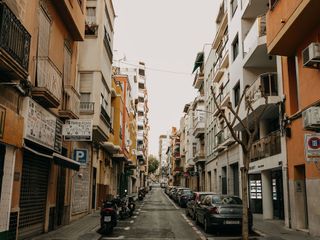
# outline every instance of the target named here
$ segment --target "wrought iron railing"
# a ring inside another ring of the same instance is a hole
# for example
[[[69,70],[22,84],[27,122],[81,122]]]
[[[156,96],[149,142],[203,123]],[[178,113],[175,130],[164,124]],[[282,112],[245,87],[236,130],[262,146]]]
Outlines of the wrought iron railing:
[[[30,42],[31,36],[11,10],[7,7],[5,3],[0,2],[0,48],[4,49],[12,58],[16,61],[28,72],[29,55],[30,49]]]
[[[251,161],[255,161],[281,153],[281,133],[280,131],[276,131],[271,133],[265,137],[260,139],[257,141],[253,143],[250,156],[251,156]]]

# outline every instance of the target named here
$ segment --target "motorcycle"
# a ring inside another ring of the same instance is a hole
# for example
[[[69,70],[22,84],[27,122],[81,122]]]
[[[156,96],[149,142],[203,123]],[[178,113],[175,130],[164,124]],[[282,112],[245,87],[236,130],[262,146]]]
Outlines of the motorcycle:
[[[129,203],[128,201],[128,205],[130,212],[130,216],[132,216],[135,209],[135,204],[133,198],[134,197],[129,197],[128,199]]]
[[[120,199],[120,203],[119,207],[120,207],[119,215],[120,219],[124,219],[129,217],[131,216],[131,212],[129,208],[129,204],[127,194],[126,196],[127,190],[125,190],[125,195]]]
[[[140,188],[138,192],[138,198],[141,202],[143,200],[145,196],[145,192],[143,188]]]
[[[114,201],[105,201],[104,203],[103,201],[102,207],[100,213],[100,228],[103,233],[110,234],[113,232],[113,228],[117,225],[117,206]]]

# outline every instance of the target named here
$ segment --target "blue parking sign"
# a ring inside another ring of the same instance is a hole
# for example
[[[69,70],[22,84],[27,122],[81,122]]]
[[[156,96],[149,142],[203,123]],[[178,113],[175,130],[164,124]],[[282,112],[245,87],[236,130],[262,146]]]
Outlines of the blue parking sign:
[[[88,150],[86,149],[74,149],[74,153],[73,157],[75,161],[79,162],[81,165],[85,165],[87,162],[88,154]]]

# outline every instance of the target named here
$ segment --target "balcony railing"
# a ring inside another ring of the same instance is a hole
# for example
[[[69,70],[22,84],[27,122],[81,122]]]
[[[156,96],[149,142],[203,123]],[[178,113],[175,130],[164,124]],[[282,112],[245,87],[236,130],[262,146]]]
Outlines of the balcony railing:
[[[80,102],[80,113],[89,114],[93,114],[94,112],[94,102]]]
[[[0,51],[4,50],[12,58],[27,72],[28,70],[30,43],[31,36],[11,10],[6,6],[6,4],[1,1],[0,4]]]
[[[107,112],[105,108],[101,105],[101,114],[102,118],[106,123],[110,128],[111,126],[111,122],[110,117]],[[121,139],[122,137],[122,129],[120,129]]]
[[[281,153],[281,135],[280,131],[276,131],[271,133],[267,136],[258,140],[259,141],[254,142],[251,151],[251,161],[255,161]]]
[[[64,90],[63,97],[62,109],[60,111],[59,109],[59,114],[61,117],[68,118],[79,118],[80,108],[80,96],[72,86],[67,85]]]
[[[262,93],[266,96],[278,96],[278,94],[277,73],[265,73],[260,75],[258,79],[252,84],[248,90],[247,95],[251,101],[253,103],[262,97]]]
[[[244,40],[244,53],[248,53],[251,49],[253,47],[254,47],[256,42],[259,37],[262,37],[266,35],[266,16],[264,15],[262,16],[257,18],[256,20],[249,31]]]

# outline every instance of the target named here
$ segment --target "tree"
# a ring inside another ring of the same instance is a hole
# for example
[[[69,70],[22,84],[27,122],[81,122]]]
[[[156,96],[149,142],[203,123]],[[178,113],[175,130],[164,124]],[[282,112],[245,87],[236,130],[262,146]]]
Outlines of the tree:
[[[213,96],[214,103],[218,111],[218,114],[222,117],[235,141],[241,146],[243,154],[243,161],[241,169],[242,195],[243,206],[243,210],[242,217],[243,215],[242,226],[242,240],[249,240],[248,221],[248,173],[250,161],[251,157],[250,157],[252,146],[253,146],[254,138],[258,132],[259,128],[259,123],[267,107],[268,99],[261,84],[257,89],[249,89],[254,91],[248,91],[250,86],[246,85],[242,93],[239,101],[237,106],[233,109],[231,102],[228,103],[227,107],[232,114],[234,118],[228,119],[223,108],[218,104],[218,98],[215,94],[213,87],[211,85],[211,92]],[[259,112],[254,111],[253,103],[260,97],[262,97],[265,99],[265,103],[261,111]],[[245,116],[246,121],[245,122],[240,118],[239,111],[243,101],[244,104]],[[234,129],[235,123],[241,124],[242,129],[240,137]]]
[[[159,166],[159,161],[152,155],[151,154],[148,158],[148,172],[149,174],[154,173],[155,173],[156,169],[157,170]]]

